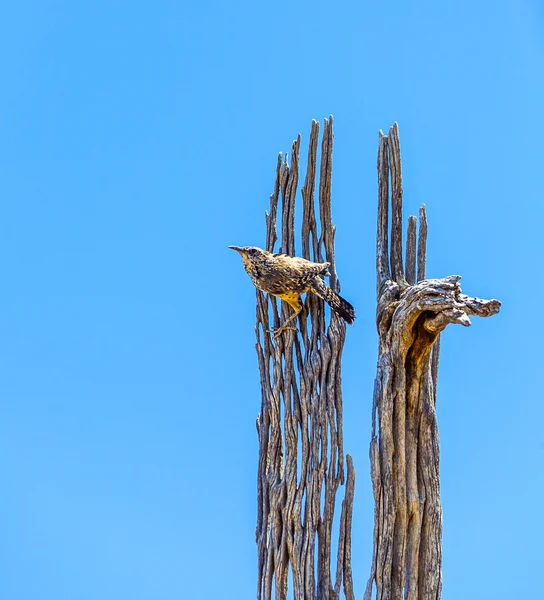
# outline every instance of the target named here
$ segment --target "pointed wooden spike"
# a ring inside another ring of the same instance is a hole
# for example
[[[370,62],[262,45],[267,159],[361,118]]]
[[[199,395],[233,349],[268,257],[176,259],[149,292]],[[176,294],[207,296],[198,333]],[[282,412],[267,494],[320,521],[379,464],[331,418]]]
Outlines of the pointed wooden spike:
[[[412,285],[416,283],[416,230],[417,220],[415,216],[410,216],[408,222],[406,249],[406,279],[408,284]]]
[[[419,210],[419,230],[418,245],[417,268],[417,281],[423,281],[426,277],[426,257],[427,235],[427,224],[426,207],[423,203]]]
[[[391,254],[390,258],[392,279],[401,284],[405,282],[403,266],[402,250],[402,202],[403,198],[400,144],[397,125],[396,124],[390,129],[389,140],[389,161],[391,177],[391,214],[392,218],[391,229]]]
[[[377,288],[377,295],[379,296],[382,285],[391,278],[389,266],[388,232],[389,192],[389,174],[388,151],[388,138],[380,130],[378,157],[377,163],[378,179],[378,214],[377,229],[376,252]]]

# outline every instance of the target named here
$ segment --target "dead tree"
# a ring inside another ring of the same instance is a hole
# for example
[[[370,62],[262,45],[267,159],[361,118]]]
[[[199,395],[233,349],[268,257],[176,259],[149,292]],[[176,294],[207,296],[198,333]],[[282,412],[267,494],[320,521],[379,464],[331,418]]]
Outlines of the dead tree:
[[[354,599],[351,572],[351,519],[355,476],[351,460],[348,455],[345,499],[342,506],[335,579],[331,576],[331,549],[333,522],[337,491],[345,477],[342,425],[341,359],[346,330],[344,322],[327,308],[317,296],[308,293],[298,324],[299,332],[288,331],[275,339],[269,330],[280,325],[280,309],[285,321],[291,309],[257,290],[256,348],[259,362],[263,404],[256,424],[259,438],[257,542],[258,550],[258,598],[282,600],[287,597],[288,574],[291,569],[294,598],[298,600],[331,600],[339,597],[341,585],[348,600]],[[317,262],[330,261],[330,287],[339,293],[340,287],[335,265],[334,244],[335,228],[332,224],[331,211],[332,148],[333,143],[332,117],[324,123],[317,200],[315,192],[319,125],[313,121],[310,139],[306,177],[302,192],[302,217],[301,248],[295,249],[295,205],[299,176],[300,137],[292,144],[291,163],[278,157],[275,188],[270,200],[270,211],[266,216],[266,247],[267,251],[298,255]],[[280,206],[280,244],[277,248],[277,222]]]
[[[470,326],[469,315],[486,317],[498,313],[501,304],[496,300],[483,300],[462,294],[458,276],[426,280],[426,248],[427,226],[425,206],[419,212],[419,233],[415,216],[408,219],[407,242],[403,259],[402,226],[402,181],[398,128],[394,124],[387,137],[381,133],[378,158],[377,317],[379,352],[372,411],[371,472],[375,504],[374,548],[371,572],[364,598],[371,600],[374,584],[377,600],[439,600],[441,593],[441,519],[438,433],[435,409],[440,333],[450,322]],[[258,552],[258,599],[285,600],[290,569],[295,600],[338,600],[342,585],[347,600],[354,599],[351,565],[351,525],[355,475],[349,454],[344,465],[342,422],[341,359],[346,330],[345,323],[314,295],[309,293],[296,332],[288,331],[275,339],[269,331],[288,317],[290,308],[257,290],[256,348],[259,362],[262,393],[261,411],[256,422],[259,440],[257,540]],[[300,253],[295,248],[295,205],[299,176],[300,135],[292,145],[291,164],[278,157],[275,186],[266,220],[266,249],[331,263],[330,287],[340,292],[334,257],[334,229],[331,216],[332,118],[325,120],[317,199],[315,195],[319,124],[312,122],[306,177],[302,192],[302,225]],[[333,523],[337,491],[345,483],[345,497],[342,504],[334,584],[331,569]],[[280,245],[276,248],[278,213],[280,224]]]
[[[377,271],[377,322],[379,350],[374,392],[370,460],[375,505],[374,550],[371,572],[364,598],[370,600],[375,582],[377,600],[437,600],[441,597],[442,521],[439,472],[439,442],[435,406],[440,332],[450,323],[470,326],[470,315],[486,317],[496,314],[501,306],[497,300],[483,300],[462,294],[457,275],[436,279],[426,279],[426,248],[427,226],[425,205],[419,211],[419,235],[416,244],[416,217],[409,217],[408,224],[405,264],[403,260],[402,225],[402,187],[400,148],[397,124],[385,136],[380,132],[378,160],[378,216],[376,265]]]

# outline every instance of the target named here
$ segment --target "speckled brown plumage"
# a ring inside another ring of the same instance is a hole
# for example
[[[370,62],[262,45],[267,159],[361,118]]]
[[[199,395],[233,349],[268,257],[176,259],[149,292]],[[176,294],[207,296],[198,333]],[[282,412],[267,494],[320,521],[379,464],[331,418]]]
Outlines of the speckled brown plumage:
[[[354,307],[326,285],[320,275],[329,275],[327,269],[329,263],[315,263],[302,258],[279,254],[273,254],[259,248],[250,246],[246,247],[229,246],[241,254],[245,269],[258,289],[276,296],[287,302],[296,312],[276,331],[276,335],[287,329],[286,325],[296,318],[302,309],[301,295],[307,292],[312,292],[328,303],[331,308],[349,324],[353,323],[355,316]]]

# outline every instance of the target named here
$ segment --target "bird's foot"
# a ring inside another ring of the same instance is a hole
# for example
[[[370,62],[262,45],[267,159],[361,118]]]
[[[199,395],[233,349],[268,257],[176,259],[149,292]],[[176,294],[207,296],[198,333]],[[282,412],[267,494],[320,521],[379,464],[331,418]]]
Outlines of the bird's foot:
[[[275,338],[279,337],[284,331],[293,331],[297,332],[299,330],[295,327],[288,327],[282,326],[277,329],[271,329],[267,330],[268,333],[272,333],[274,337]]]

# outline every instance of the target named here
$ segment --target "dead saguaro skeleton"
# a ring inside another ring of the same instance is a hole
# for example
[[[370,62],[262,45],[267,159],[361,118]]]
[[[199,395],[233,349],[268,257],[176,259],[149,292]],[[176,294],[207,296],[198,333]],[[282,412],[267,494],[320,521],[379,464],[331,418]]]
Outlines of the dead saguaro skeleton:
[[[419,212],[419,233],[415,216],[408,219],[407,242],[403,261],[402,224],[402,181],[398,127],[394,125],[387,136],[381,134],[378,154],[377,313],[379,352],[372,411],[371,472],[375,504],[373,562],[364,600],[371,600],[374,587],[377,600],[439,600],[441,595],[442,521],[440,498],[438,430],[435,411],[440,333],[450,322],[470,326],[469,315],[485,317],[498,313],[501,304],[496,300],[483,300],[462,294],[458,276],[426,280],[426,248],[427,226],[425,206]],[[316,296],[308,293],[297,331],[286,331],[275,339],[270,330],[288,318],[292,309],[257,289],[256,343],[262,390],[261,411],[256,422],[259,440],[257,540],[258,552],[258,599],[286,600],[290,569],[295,600],[338,600],[342,587],[347,600],[354,600],[351,566],[351,527],[355,475],[350,455],[344,464],[342,422],[341,359],[346,331],[345,323]],[[266,220],[266,250],[301,256],[315,262],[330,262],[330,288],[340,293],[334,257],[334,229],[331,216],[332,145],[332,117],[324,122],[318,190],[315,194],[319,124],[312,122],[306,177],[302,192],[302,217],[301,252],[295,252],[295,205],[299,176],[300,137],[292,144],[291,165],[279,155],[274,190]],[[331,572],[332,536],[337,491],[345,482],[345,496],[342,504],[334,583]],[[281,245],[276,248],[278,211],[280,215]]]
[[[331,546],[336,494],[345,477],[342,424],[341,357],[347,328],[341,318],[324,307],[323,301],[313,294],[306,294],[305,307],[298,320],[298,332],[286,331],[275,339],[269,330],[280,325],[279,309],[283,311],[282,323],[290,316],[290,308],[276,299],[257,290],[256,346],[259,363],[262,392],[261,412],[257,420],[259,441],[257,538],[258,554],[258,598],[282,600],[287,597],[288,573],[291,568],[294,596],[296,600],[337,599],[342,585],[347,599],[353,599],[351,568],[351,520],[355,477],[351,459],[347,457],[347,478],[340,520],[340,530],[334,583],[331,574]],[[295,205],[299,176],[300,136],[292,145],[290,165],[279,156],[277,165],[275,189],[270,199],[270,212],[266,216],[266,250],[299,256],[317,262],[330,261],[330,288],[340,292],[334,254],[334,229],[331,216],[331,189],[333,132],[331,119],[325,120],[321,151],[321,160],[317,198],[315,194],[319,124],[313,121],[309,145],[306,177],[302,192],[302,220],[301,249],[295,253]],[[281,199],[281,245],[277,247],[276,223]]]
[[[371,471],[375,505],[374,548],[372,567],[364,599],[370,600],[375,583],[377,600],[439,600],[441,595],[442,523],[439,474],[439,443],[435,406],[440,332],[450,323],[470,326],[469,315],[488,317],[499,312],[500,302],[469,297],[461,293],[460,277],[455,275],[439,279],[425,279],[427,226],[425,206],[419,210],[419,237],[416,245],[416,217],[409,217],[405,263],[403,267],[401,162],[398,129],[396,123],[386,136],[380,133],[378,164],[379,190],[377,244],[377,326],[379,338],[379,351],[373,403],[372,436],[370,449]]]

